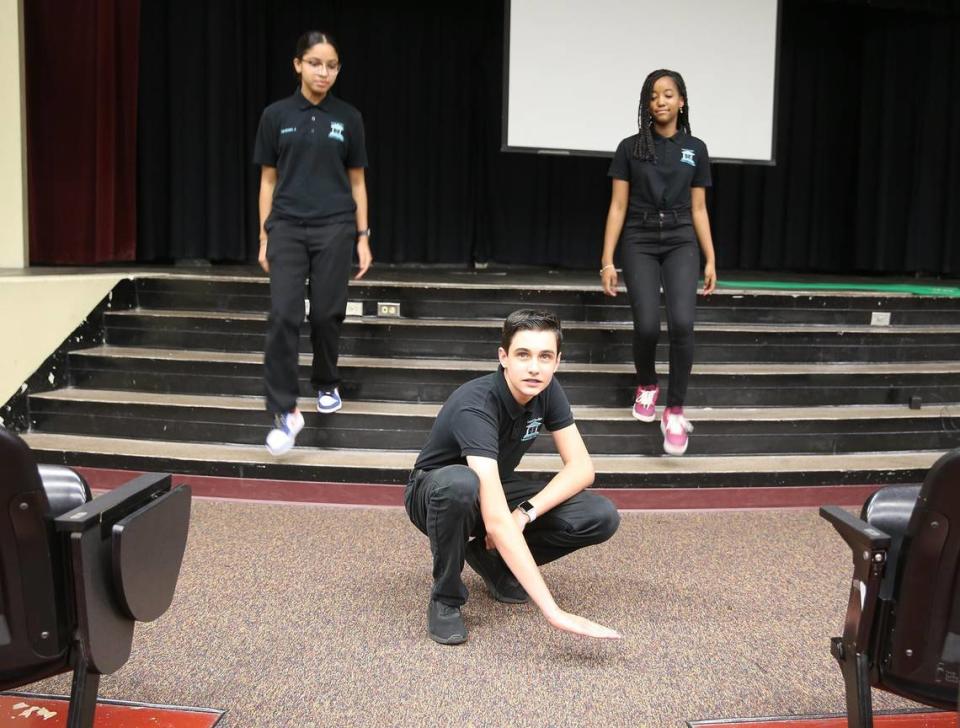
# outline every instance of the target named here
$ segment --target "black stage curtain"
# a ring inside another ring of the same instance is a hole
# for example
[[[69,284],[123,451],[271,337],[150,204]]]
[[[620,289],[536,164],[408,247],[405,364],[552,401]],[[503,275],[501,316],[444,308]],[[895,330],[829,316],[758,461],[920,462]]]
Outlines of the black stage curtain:
[[[134,260],[136,240],[136,141],[139,4],[134,0],[33,0],[23,3],[30,263],[88,264]]]
[[[230,261],[255,260],[257,170],[249,163],[257,121],[265,104],[291,93],[297,85],[290,64],[297,35],[315,26],[338,37],[344,67],[334,92],[362,110],[367,127],[373,251],[379,262],[462,263],[477,261],[593,268],[598,264],[608,197],[607,159],[546,157],[500,152],[504,7],[499,0],[471,3],[257,0],[142,0],[138,259],[148,261],[193,258]],[[715,165],[710,204],[720,269],[954,273],[960,271],[960,172],[960,22],[955,14],[920,4],[921,11],[821,0],[783,0],[776,166]],[[636,87],[623,91],[636,96],[647,69],[638,69]],[[729,78],[731,94],[750,93]],[[571,89],[571,113],[585,113],[576,106],[576,89]],[[576,40],[571,38],[571,56],[557,63],[574,62]],[[696,89],[691,89],[691,108],[696,109]]]

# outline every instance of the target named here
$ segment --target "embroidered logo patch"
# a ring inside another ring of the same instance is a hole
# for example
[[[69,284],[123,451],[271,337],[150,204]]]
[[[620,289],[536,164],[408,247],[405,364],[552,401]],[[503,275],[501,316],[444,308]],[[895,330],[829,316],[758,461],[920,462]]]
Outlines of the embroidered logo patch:
[[[282,135],[296,132],[296,127],[288,127],[280,129],[280,133]]]
[[[343,122],[331,121],[331,128],[328,137],[343,142],[345,141],[343,136],[344,126]]]
[[[694,150],[690,149],[682,148],[682,156],[680,161],[691,166],[696,166],[696,163],[694,159]]]
[[[535,417],[528,421],[526,425],[526,430],[522,438],[522,441],[527,441],[535,439],[538,436],[543,419],[542,417]]]

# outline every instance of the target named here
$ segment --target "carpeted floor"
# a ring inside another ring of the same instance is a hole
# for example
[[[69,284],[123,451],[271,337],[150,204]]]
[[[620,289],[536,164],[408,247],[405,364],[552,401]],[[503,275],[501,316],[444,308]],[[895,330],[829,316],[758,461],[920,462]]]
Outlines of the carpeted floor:
[[[550,630],[534,607],[494,603],[475,574],[465,569],[471,598],[464,611],[471,639],[460,647],[437,646],[425,634],[425,611],[430,583],[428,543],[399,509],[262,504],[196,500],[186,560],[173,607],[158,622],[139,627],[130,663],[101,682],[102,697],[227,709],[222,726],[250,728],[353,726],[681,726],[689,719],[829,713],[843,710],[842,682],[827,645],[840,629],[852,565],[848,548],[814,510],[625,513],[620,531],[611,541],[545,567],[544,575],[561,606],[621,630],[626,639],[615,643],[589,641]],[[69,682],[62,677],[23,688],[43,692],[68,693]],[[910,704],[877,694],[874,707],[905,707]]]

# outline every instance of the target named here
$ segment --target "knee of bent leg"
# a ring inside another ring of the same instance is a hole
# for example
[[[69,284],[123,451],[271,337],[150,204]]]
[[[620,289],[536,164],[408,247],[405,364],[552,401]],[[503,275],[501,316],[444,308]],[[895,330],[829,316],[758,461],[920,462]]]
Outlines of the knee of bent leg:
[[[594,528],[596,537],[598,543],[605,541],[612,537],[618,529],[621,521],[621,517],[615,505],[607,498],[599,496],[593,510],[593,515],[595,522]]]
[[[676,315],[671,317],[669,324],[669,337],[671,341],[681,342],[692,340],[694,332],[694,316],[678,316]]]
[[[447,468],[443,475],[445,481],[441,490],[442,496],[453,505],[465,508],[471,508],[478,502],[480,482],[476,473],[468,467],[463,465],[454,465]]]
[[[655,341],[659,338],[660,332],[660,321],[658,312],[652,316],[647,312],[634,312],[634,335],[643,340]]]

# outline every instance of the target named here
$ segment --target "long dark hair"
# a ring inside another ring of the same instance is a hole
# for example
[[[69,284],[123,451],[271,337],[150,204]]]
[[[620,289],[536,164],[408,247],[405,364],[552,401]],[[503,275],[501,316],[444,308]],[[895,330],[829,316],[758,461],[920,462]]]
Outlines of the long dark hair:
[[[638,110],[638,120],[639,134],[634,150],[634,157],[643,161],[657,162],[652,134],[653,121],[649,109],[649,104],[652,96],[653,88],[657,80],[663,77],[668,77],[673,80],[684,102],[679,111],[677,122],[677,130],[688,135],[691,134],[690,119],[690,105],[684,81],[680,73],[667,69],[658,69],[649,74],[644,81],[641,92]]]

